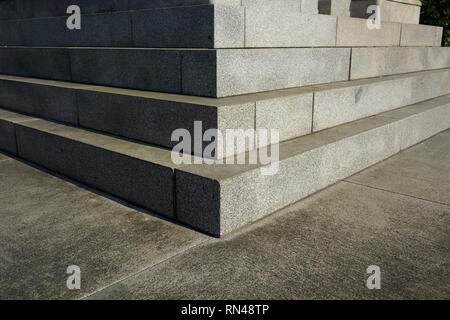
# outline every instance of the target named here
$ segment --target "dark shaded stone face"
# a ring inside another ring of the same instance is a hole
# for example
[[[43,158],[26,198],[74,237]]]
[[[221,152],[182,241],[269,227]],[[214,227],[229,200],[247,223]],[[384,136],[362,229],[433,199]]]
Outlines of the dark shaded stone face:
[[[20,19],[37,18],[65,16],[67,8],[71,5],[78,5],[81,9],[81,14],[90,14],[112,12],[132,10],[152,9],[161,8],[166,8],[178,6],[189,6],[194,5],[209,4],[211,0],[47,0],[43,1],[37,0],[0,0],[0,20],[11,19]]]

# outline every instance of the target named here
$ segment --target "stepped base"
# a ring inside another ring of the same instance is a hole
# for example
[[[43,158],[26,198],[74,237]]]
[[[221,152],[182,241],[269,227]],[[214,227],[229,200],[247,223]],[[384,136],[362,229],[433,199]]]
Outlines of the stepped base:
[[[441,97],[326,130],[280,144],[279,173],[269,176],[261,175],[261,165],[190,165],[174,166],[168,150],[138,144],[6,111],[0,111],[0,149],[138,205],[154,211],[210,234],[220,236],[284,207],[361,170],[433,135],[450,127],[450,94]]]
[[[209,129],[217,129],[224,133],[226,129],[252,129],[267,128],[280,130],[280,141],[285,141],[348,122],[450,93],[450,68],[377,78],[347,81],[336,83],[274,91],[220,99],[197,97],[96,86],[56,81],[0,75],[0,105],[6,109],[104,132],[168,148],[174,147],[178,142],[171,141],[171,135],[174,130],[181,128],[188,130],[194,136],[194,121],[202,121],[202,133]]]

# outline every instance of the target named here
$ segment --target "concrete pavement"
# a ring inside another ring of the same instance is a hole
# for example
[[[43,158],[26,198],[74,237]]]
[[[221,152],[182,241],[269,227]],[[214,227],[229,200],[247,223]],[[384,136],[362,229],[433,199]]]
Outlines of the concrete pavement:
[[[450,299],[450,129],[424,142],[308,198],[221,239],[215,239],[141,211],[77,185],[0,154],[0,299],[22,298],[155,299],[441,299]],[[82,290],[71,291],[66,288],[66,268],[70,265],[81,266]],[[365,285],[368,265],[378,265],[381,269],[382,290],[368,290]]]

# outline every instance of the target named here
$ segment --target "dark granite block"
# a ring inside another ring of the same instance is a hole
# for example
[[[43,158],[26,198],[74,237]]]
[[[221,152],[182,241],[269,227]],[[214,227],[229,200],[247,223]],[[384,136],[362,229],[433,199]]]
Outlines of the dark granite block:
[[[47,0],[43,1],[35,0],[5,0],[0,2],[5,2],[3,6],[3,14],[6,19],[27,18],[50,17],[65,16],[68,5],[79,5],[82,14],[86,14],[112,12],[130,10],[150,9],[159,8],[165,8],[177,6],[186,6],[204,4],[209,4],[211,0]],[[14,16],[10,13],[16,13]],[[1,12],[0,17],[2,17]],[[12,16],[12,18],[7,17]]]
[[[19,27],[15,21],[4,20],[0,20],[0,46],[13,45],[18,44],[22,42],[22,34]]]
[[[56,48],[0,48],[0,73],[5,74],[59,80],[71,81],[70,60],[68,52],[66,49]]]
[[[129,13],[110,13],[112,14],[88,15],[82,15],[81,20],[81,29],[69,30],[66,25],[67,17],[61,17],[37,19],[14,21],[14,29],[20,30],[21,37],[9,45],[39,46],[103,46],[107,47],[122,46],[132,46],[131,20]]]
[[[138,11],[131,14],[133,21],[133,34],[134,46],[139,47],[189,47],[210,48],[214,48],[214,6],[199,6],[153,10]]]
[[[5,121],[0,119],[0,150],[5,151],[12,154],[17,155],[17,149],[15,132],[15,128],[13,123]]]
[[[180,53],[176,50],[146,50],[114,49],[70,49],[72,68],[72,77],[75,82],[105,85],[108,86],[174,93],[179,93],[181,88],[180,61]]]
[[[202,121],[202,126],[203,132],[212,128],[217,128],[217,108],[208,106],[167,101],[115,94],[90,91],[78,90],[78,95],[79,115],[80,125],[86,127],[107,132],[116,135],[134,139],[166,147],[172,147],[179,142],[171,142],[171,136],[173,131],[180,128],[186,129],[194,136],[194,121]]]
[[[219,182],[208,178],[177,170],[175,171],[176,179],[176,192],[177,214],[177,219],[181,222],[215,236],[220,237],[221,232],[220,202],[221,198],[220,191],[221,187]]]
[[[69,5],[74,4],[71,0],[14,0],[21,19],[33,18],[44,17],[52,17],[63,16],[67,15],[66,12]]]
[[[1,0],[0,3],[0,20],[13,19],[19,19],[20,15],[17,6],[17,1],[9,0]]]
[[[217,50],[204,50],[200,51],[196,50],[190,51],[183,51],[182,56],[182,85],[183,83],[182,94],[212,97],[217,97]]]
[[[147,209],[151,210],[169,217],[174,217],[173,206],[173,172],[171,168],[161,166],[77,141],[75,137],[71,139],[29,127],[17,125],[17,137],[19,148],[19,156],[59,173]]]
[[[70,123],[76,125],[77,123],[77,108],[75,91],[73,89],[35,84],[30,83],[4,80],[0,80],[0,105],[4,108],[58,121]]]

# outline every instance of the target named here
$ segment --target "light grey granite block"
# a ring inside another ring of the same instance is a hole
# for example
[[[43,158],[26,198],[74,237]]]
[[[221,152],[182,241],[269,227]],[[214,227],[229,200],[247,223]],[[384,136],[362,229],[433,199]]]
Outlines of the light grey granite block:
[[[426,70],[445,68],[450,67],[450,48],[429,47],[429,48],[412,47],[408,48],[352,48],[351,79],[357,79],[412,72]]]
[[[301,86],[339,81],[348,79],[350,49],[318,48],[300,48],[298,49],[253,49],[217,50],[217,75],[216,96],[221,97]],[[192,86],[184,93],[191,94],[196,93],[202,95],[211,93],[203,91],[202,83],[191,81],[189,85]],[[195,66],[197,70],[202,68]]]
[[[241,0],[241,4],[247,9],[253,9],[271,11],[276,11],[285,12],[289,10],[300,12],[302,4],[303,4],[303,0],[285,0],[281,1],[267,0]],[[309,2],[314,2],[317,0],[312,0]]]
[[[378,81],[370,81],[364,80],[351,82],[344,86],[325,86],[315,92],[314,101],[314,119],[313,130],[318,131],[341,124],[377,114],[383,112],[433,98],[450,93],[450,69],[443,71],[433,71],[410,74],[402,76],[398,76],[388,77],[384,80]]]
[[[348,18],[344,17],[338,17],[336,46],[351,47],[368,46],[366,47],[375,46],[399,46],[401,30],[401,24],[386,22],[382,23],[380,29],[369,29],[367,25],[367,20],[365,19]]]
[[[443,29],[442,27],[438,27],[425,25],[411,24],[402,24],[402,28],[401,41],[400,46],[441,46],[442,41]]]
[[[420,19],[420,15],[421,7],[418,2],[395,1],[387,0],[353,0],[351,4],[351,17],[366,18],[375,14],[371,10],[368,14],[368,6],[375,5],[379,5],[380,11],[381,21],[385,21],[403,23],[418,24]]]
[[[327,47],[336,45],[336,17],[321,15],[314,15],[292,10],[281,11],[275,10],[268,11],[263,9],[250,7],[246,9],[246,20],[245,39],[246,47],[311,47],[320,46]]]
[[[280,136],[280,141],[291,139],[311,133],[312,114],[313,94],[311,93],[304,93],[290,96],[258,101],[256,103],[256,129],[279,130]]]
[[[318,0],[300,0],[300,11],[304,13],[313,14],[318,14]]]

